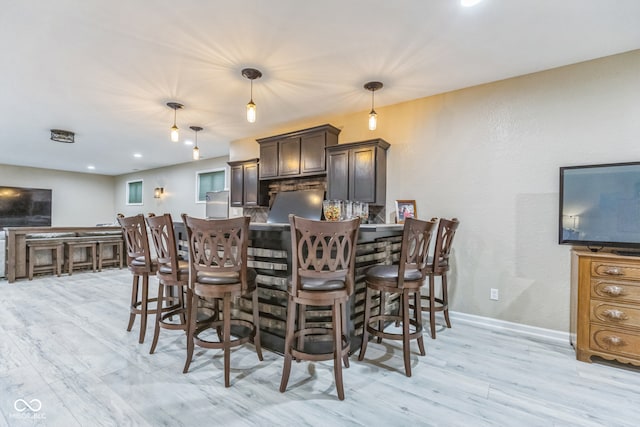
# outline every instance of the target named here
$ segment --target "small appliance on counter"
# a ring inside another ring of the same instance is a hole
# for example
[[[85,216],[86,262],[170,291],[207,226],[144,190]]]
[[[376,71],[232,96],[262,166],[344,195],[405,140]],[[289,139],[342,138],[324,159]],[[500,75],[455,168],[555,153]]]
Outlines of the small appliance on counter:
[[[209,219],[225,219],[229,217],[229,191],[225,191],[211,192],[206,192],[206,211],[205,216]]]

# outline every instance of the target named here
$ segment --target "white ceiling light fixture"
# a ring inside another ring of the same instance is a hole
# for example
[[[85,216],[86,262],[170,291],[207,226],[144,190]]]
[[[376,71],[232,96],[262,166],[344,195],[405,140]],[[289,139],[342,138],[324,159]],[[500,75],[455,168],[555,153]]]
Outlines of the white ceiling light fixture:
[[[472,7],[480,3],[483,0],[460,0],[460,5],[463,7]]]
[[[374,92],[382,88],[383,87],[383,83],[375,81],[365,83],[364,88],[370,91],[372,96],[371,106],[371,110],[369,114],[368,126],[369,130],[376,130],[377,126],[377,114],[374,109]]]
[[[194,131],[195,133],[195,145],[192,151],[192,156],[193,160],[199,160],[200,158],[200,154],[198,146],[197,138],[198,132],[203,130],[203,128],[198,126],[190,126],[190,129]]]
[[[176,122],[177,110],[182,108],[185,107],[181,104],[176,102],[168,102],[166,105],[174,110],[174,121],[173,125],[170,130],[170,135],[172,143],[173,142],[178,142],[179,140],[179,129],[177,126]]]
[[[262,77],[262,73],[258,70],[253,68],[244,68],[241,73],[244,77],[250,80],[251,84],[250,100],[246,107],[246,118],[249,123],[254,123],[256,120],[256,106],[252,98],[252,94],[253,80],[257,79]]]

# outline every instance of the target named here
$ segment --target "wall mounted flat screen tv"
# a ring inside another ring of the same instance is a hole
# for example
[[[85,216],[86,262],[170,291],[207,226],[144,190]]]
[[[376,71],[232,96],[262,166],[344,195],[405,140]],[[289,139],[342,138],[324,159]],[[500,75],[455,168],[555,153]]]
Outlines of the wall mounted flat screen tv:
[[[38,189],[0,186],[0,230],[5,227],[26,227],[51,226],[52,206],[52,190],[48,189]]]
[[[640,162],[629,163],[607,164],[564,167],[560,168],[559,235],[559,243],[587,246],[594,250],[604,247],[631,247],[640,250]]]

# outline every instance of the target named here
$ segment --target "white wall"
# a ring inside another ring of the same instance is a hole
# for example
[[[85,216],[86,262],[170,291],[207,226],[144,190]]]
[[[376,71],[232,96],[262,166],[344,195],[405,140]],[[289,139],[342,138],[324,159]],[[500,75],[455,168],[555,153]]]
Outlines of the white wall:
[[[52,189],[52,226],[94,226],[101,223],[112,223],[115,219],[114,201],[113,197],[114,178],[110,176],[59,171],[46,169],[0,165],[0,185],[18,187]]]
[[[147,214],[152,212],[156,214],[170,213],[174,221],[181,221],[180,216],[184,212],[192,216],[205,217],[205,203],[196,203],[196,173],[202,171],[224,169],[226,173],[226,188],[229,189],[229,176],[228,157],[220,157],[218,158],[208,159],[180,164],[169,167],[155,169],[117,176],[115,180],[115,210],[127,216],[135,215],[139,213]],[[143,179],[143,205],[126,205],[126,193],[127,181],[138,180]],[[164,193],[160,199],[154,199],[153,194],[155,186],[164,188]]]

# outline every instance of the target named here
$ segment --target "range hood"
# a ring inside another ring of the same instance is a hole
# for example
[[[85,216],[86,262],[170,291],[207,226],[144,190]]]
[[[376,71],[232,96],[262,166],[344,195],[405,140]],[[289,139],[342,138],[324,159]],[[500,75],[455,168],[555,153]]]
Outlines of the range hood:
[[[324,198],[324,190],[316,189],[310,190],[302,190],[283,192],[278,193],[268,214],[267,223],[289,223],[288,214],[293,214],[307,219],[320,220],[322,213],[322,205]]]

